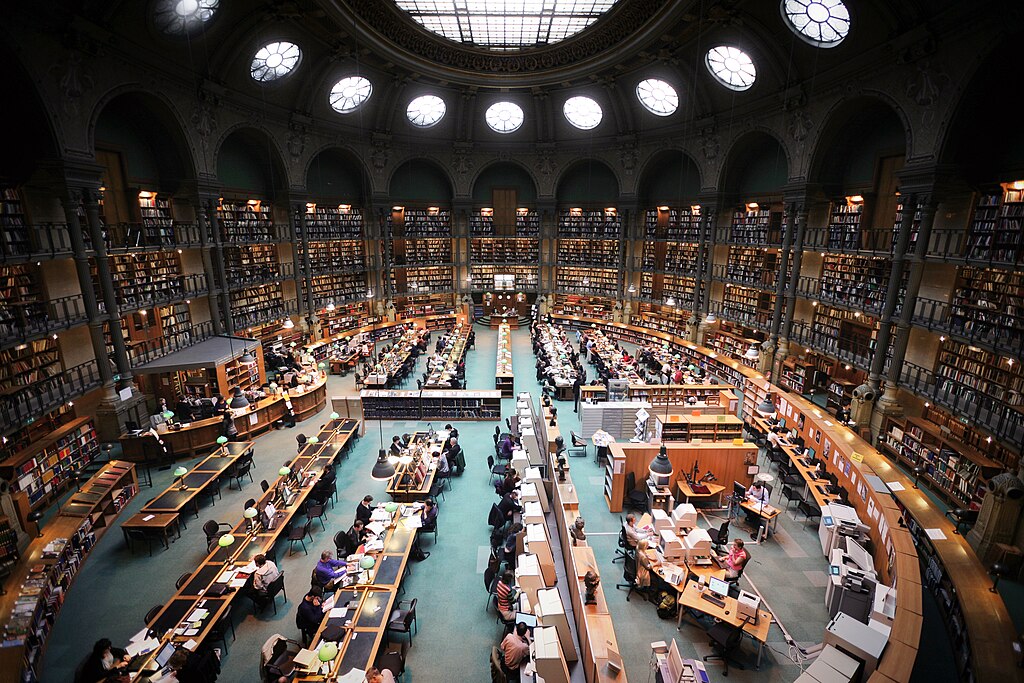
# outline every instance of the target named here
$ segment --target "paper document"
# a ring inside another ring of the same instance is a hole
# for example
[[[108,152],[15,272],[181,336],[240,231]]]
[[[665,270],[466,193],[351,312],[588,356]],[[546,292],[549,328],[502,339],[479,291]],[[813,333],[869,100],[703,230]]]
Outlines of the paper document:
[[[337,683],[363,683],[365,680],[365,670],[354,668],[345,674],[337,678]]]
[[[383,541],[379,540],[373,540],[365,543],[364,548],[367,553],[374,552],[382,551],[384,546]]]
[[[190,651],[195,651],[198,645],[198,642],[191,638],[181,646]]]
[[[328,615],[328,619],[344,619],[347,615],[348,609],[344,607],[336,607],[329,610]]]
[[[247,581],[247,578],[235,578],[230,581],[228,586],[235,589],[244,587]]]
[[[335,596],[332,594],[322,603],[321,608],[323,612],[330,612],[334,608],[335,602]]]
[[[886,482],[886,484],[891,491],[901,491],[905,490],[904,486],[899,482],[894,481],[892,482]]]
[[[148,522],[149,521],[155,518],[155,515],[151,514],[144,516],[142,521]]]
[[[209,615],[209,610],[205,609],[196,609],[187,619],[188,622],[193,623],[200,621]]]
[[[947,538],[945,534],[941,529],[935,528],[924,529],[930,540],[943,540]]]
[[[149,630],[148,627],[144,627],[138,632],[130,638],[129,642],[132,643],[140,642],[146,640],[147,634]]]
[[[406,518],[405,523],[406,528],[413,529],[422,528],[422,519],[419,515],[414,515]]]
[[[160,641],[154,637],[150,639],[146,639],[136,642],[129,643],[125,649],[127,654],[131,657],[133,657],[153,651],[160,645]]]
[[[234,578],[235,570],[225,570],[217,579],[216,583],[228,583]]]
[[[367,529],[376,535],[379,536],[385,531],[386,527],[385,525],[379,522],[372,522],[366,525],[366,529]]]
[[[312,650],[310,650],[303,648],[294,657],[293,662],[295,666],[304,669],[309,669],[315,662],[319,665],[317,653]]]

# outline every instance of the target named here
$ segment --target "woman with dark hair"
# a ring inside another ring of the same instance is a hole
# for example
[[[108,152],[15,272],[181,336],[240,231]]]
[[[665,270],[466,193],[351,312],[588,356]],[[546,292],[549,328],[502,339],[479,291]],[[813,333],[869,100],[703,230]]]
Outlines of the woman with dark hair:
[[[94,683],[116,678],[124,673],[123,669],[130,659],[124,650],[113,648],[111,639],[103,638],[95,642],[92,651],[82,666],[80,679],[81,683]]]

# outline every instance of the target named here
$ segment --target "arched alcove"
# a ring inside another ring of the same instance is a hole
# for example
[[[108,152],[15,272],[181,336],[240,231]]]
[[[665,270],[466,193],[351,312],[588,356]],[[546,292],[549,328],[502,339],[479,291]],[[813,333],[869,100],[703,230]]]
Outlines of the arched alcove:
[[[556,201],[561,204],[572,203],[602,206],[616,203],[618,199],[619,185],[616,175],[605,163],[592,159],[584,159],[572,164],[562,175],[558,183],[556,193]]]
[[[56,158],[57,148],[52,130],[48,124],[49,117],[29,76],[21,67],[17,59],[5,51],[7,58],[4,62],[14,67],[9,69],[6,76],[9,101],[18,105],[6,108],[5,117],[8,134],[4,136],[4,152],[0,157],[0,183],[16,185],[29,179],[41,160]]]
[[[827,194],[843,194],[881,191],[886,183],[885,176],[890,176],[902,167],[906,149],[906,138],[903,125],[892,107],[877,98],[860,97],[842,102],[829,115],[817,144],[814,159],[812,163],[810,181],[821,184]]]
[[[520,165],[508,162],[497,162],[485,168],[478,176],[473,184],[472,197],[475,204],[492,205],[493,193],[494,189],[512,190],[516,191],[516,204],[520,206],[525,205],[532,205],[536,203],[537,195],[535,183],[527,171]]]
[[[306,187],[311,199],[317,201],[336,201],[342,203],[363,204],[366,196],[366,173],[361,163],[347,151],[335,148],[328,148],[315,155],[308,166],[306,177]]]
[[[682,205],[694,201],[700,190],[701,180],[700,171],[690,156],[678,150],[665,150],[655,155],[647,165],[641,175],[639,196],[642,207],[649,207],[661,205]]]
[[[421,159],[410,159],[396,169],[391,178],[389,185],[389,195],[391,200],[397,202],[427,202],[450,201],[452,194],[452,185],[448,176],[442,168],[432,161]]]
[[[788,159],[785,151],[777,139],[768,133],[761,131],[751,131],[737,138],[728,153],[724,166],[724,172],[720,187],[724,192],[736,195],[741,200],[781,193],[788,179]]]
[[[255,194],[264,199],[273,199],[279,190],[287,187],[287,179],[284,170],[284,166],[270,138],[262,131],[252,128],[241,128],[232,132],[225,138],[217,155],[217,176],[227,193]]]

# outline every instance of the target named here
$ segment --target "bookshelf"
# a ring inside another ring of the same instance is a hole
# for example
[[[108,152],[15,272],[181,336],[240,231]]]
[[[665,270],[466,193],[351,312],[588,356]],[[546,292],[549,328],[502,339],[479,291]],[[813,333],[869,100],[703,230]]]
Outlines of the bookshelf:
[[[44,391],[39,388],[50,378],[58,376],[63,370],[58,342],[50,336],[40,339],[20,344],[11,348],[0,350],[0,393],[7,397],[11,397],[20,392]]]
[[[986,398],[1008,405],[1020,405],[1024,396],[1024,376],[1021,371],[1021,363],[1010,358],[1002,357],[978,347],[946,338],[941,344],[936,364],[936,376],[940,384],[940,391],[948,391],[955,394],[973,392]]]
[[[163,301],[184,300],[185,294],[178,253],[171,251],[108,254],[108,263],[119,307],[127,311],[139,309]],[[97,300],[103,301],[101,287],[95,263],[91,266]]]
[[[695,243],[700,241],[700,207],[695,205],[688,207],[676,207],[664,206],[652,209],[648,209],[645,213],[644,232],[646,240],[672,240]]]
[[[270,283],[260,286],[243,288],[230,292],[231,315],[234,326],[238,329],[262,323],[272,319],[284,317],[285,313],[283,294],[279,283]]]
[[[735,439],[742,439],[743,421],[734,415],[702,415],[699,410],[694,410],[692,414],[654,415],[655,419],[660,423],[661,440],[665,442],[676,441],[731,441]]]
[[[64,425],[76,418],[74,406],[67,403],[61,403],[58,407],[48,413],[34,416],[35,419],[6,435],[6,442],[0,444],[0,464],[31,444],[41,440]]]
[[[1011,469],[1017,467],[1021,455],[1007,447],[1001,440],[997,440],[969,423],[966,417],[955,416],[948,412],[933,405],[929,405],[924,408],[922,418],[938,425],[943,432],[983,453]]]
[[[13,187],[5,186],[0,186],[0,252],[12,256],[16,256],[31,253],[32,247],[26,214],[19,191]]]
[[[73,473],[93,460],[99,452],[99,445],[92,418],[84,417],[72,420],[40,440],[32,443],[0,463],[0,472],[11,481],[11,487],[16,499],[23,498],[26,509],[35,509],[47,502],[56,494],[62,491]]]
[[[691,315],[691,310],[685,307],[671,307],[641,302],[637,308],[637,312],[630,316],[630,324],[650,329],[662,331],[677,335],[686,335],[685,325]]]
[[[706,406],[719,406],[729,413],[735,413],[737,400],[734,394],[736,387],[731,385],[715,384],[704,385],[688,384],[675,385],[643,384],[630,384],[627,389],[627,400],[646,402],[658,406],[671,405],[685,408],[688,399],[692,397]]]
[[[448,238],[423,238],[405,239],[395,238],[388,243],[389,261],[393,267],[448,264],[453,263],[452,252],[452,240]]]
[[[455,308],[451,295],[431,294],[423,294],[406,297],[402,306],[398,309],[402,318],[411,318],[451,314],[455,314]]]
[[[388,214],[387,223],[387,234],[393,239],[400,239],[404,237],[451,237],[451,215],[449,209],[438,207],[416,208],[409,207],[400,209],[396,207]]]
[[[4,680],[36,680],[36,668],[45,650],[48,636],[80,567],[98,540],[108,530],[129,501],[136,495],[138,487],[133,464],[121,461],[111,461],[82,487],[65,509],[47,525],[41,537],[33,540],[25,552],[26,561],[15,568],[11,583],[18,586],[16,593],[3,602],[4,640]],[[12,657],[20,659],[17,665]]]
[[[850,255],[826,254],[823,258],[820,297],[840,304],[872,310],[879,310],[884,306],[891,270],[891,259],[887,257],[870,257]]]
[[[619,240],[592,239],[588,240],[580,239],[559,239],[557,261],[559,267],[566,265],[576,265],[615,268],[619,266]]]
[[[524,264],[536,266],[539,260],[539,240],[535,238],[472,238],[470,245],[470,259],[473,264]]]
[[[469,230],[471,237],[494,236],[516,237],[537,236],[540,231],[540,217],[536,210],[522,207],[516,209],[514,224],[514,233],[506,235],[495,229],[493,213],[493,208],[485,207],[469,216]]]
[[[726,279],[749,286],[765,289],[774,289],[779,265],[779,258],[777,250],[771,250],[763,248],[731,246],[729,250],[728,259],[725,270]]]
[[[538,268],[529,266],[475,265],[470,266],[470,285],[472,290],[512,290],[516,291],[531,290],[537,290],[539,285]]]
[[[870,362],[874,350],[878,325],[875,319],[862,314],[859,310],[845,310],[819,304],[815,309],[812,325],[812,330],[825,348],[820,349],[827,353],[853,358],[860,362]]]
[[[366,260],[364,246],[362,240],[356,239],[338,239],[330,241],[309,241],[309,258],[311,272],[315,275],[354,271],[366,271]],[[302,249],[300,244],[300,254]]]
[[[147,241],[163,245],[170,245],[175,243],[175,233],[170,198],[148,191],[141,191],[138,196],[139,207],[142,224]]]
[[[971,339],[987,340],[995,344],[1020,336],[1024,330],[1024,272],[966,266],[960,268],[950,304],[950,328]]]
[[[365,273],[346,273],[342,274],[327,274],[315,275],[308,281],[302,280],[302,286],[304,295],[308,293],[312,295],[314,309],[321,311],[320,315],[322,319],[331,312],[326,311],[326,306],[333,303],[336,307],[343,302],[348,302],[364,300],[367,287],[367,281]]]
[[[0,309],[0,339],[6,340],[23,336],[25,330],[35,327],[38,320],[47,318],[45,298],[40,281],[38,267],[30,262],[20,264],[0,264],[0,296],[5,304]]]
[[[274,226],[271,207],[268,203],[257,199],[248,200],[222,200],[217,208],[217,215],[222,239],[225,243],[270,242],[275,240]]]
[[[834,378],[830,378],[827,386],[826,395],[826,410],[835,415],[839,408],[852,401],[852,393],[858,384],[850,381]]]
[[[560,210],[558,214],[557,232],[559,238],[568,237],[587,239],[604,239],[619,240],[622,235],[622,225],[621,218],[617,209],[610,207],[603,209],[586,209],[574,207]]]
[[[17,531],[12,527],[10,519],[0,514],[0,566],[6,566],[18,560],[19,556]]]
[[[280,279],[281,275],[280,265],[278,258],[277,246],[273,244],[231,244],[223,246],[225,265],[229,288],[239,287],[256,282],[268,282]]]
[[[987,488],[986,481],[1002,470],[1002,464],[990,458],[978,449],[955,438],[948,427],[918,417],[896,418],[886,415],[880,441],[883,453],[910,468],[920,465],[926,469],[920,478],[930,483],[932,488],[956,506],[972,509],[979,509]]]
[[[1016,263],[1020,258],[1024,225],[1024,180],[1011,183],[1003,183],[1000,191],[981,194],[975,206],[969,229],[966,255],[968,259],[1009,263]]]
[[[773,313],[775,298],[775,293],[739,285],[725,284],[723,292],[723,298],[721,308],[723,316],[746,325],[767,328],[770,324]]]
[[[617,268],[606,268],[567,266],[558,265],[556,269],[556,290],[563,293],[586,294],[615,298],[619,296],[621,288],[621,271]]]
[[[782,212],[774,212],[755,203],[750,203],[745,206],[743,210],[738,210],[733,213],[729,231],[729,241],[733,243],[763,245],[779,243],[781,239],[781,229],[783,217]]]
[[[764,333],[745,326],[723,321],[717,329],[708,330],[705,340],[705,346],[717,353],[725,355],[749,367],[757,367],[758,359],[745,359],[744,354],[752,347],[759,347],[765,337]]]
[[[607,298],[585,296],[573,294],[564,295],[556,294],[552,309],[552,313],[608,320],[612,317],[613,303]]]
[[[867,229],[866,223],[862,220],[864,216],[864,203],[862,197],[858,202],[856,197],[850,197],[843,201],[834,201],[831,206],[827,228],[828,247],[837,249],[856,250],[861,247],[862,230]]]
[[[674,299],[675,306],[665,308],[661,310],[676,312],[669,317],[679,317],[682,313],[675,308],[689,309],[693,301],[698,284],[695,278],[686,276],[654,273],[646,270],[641,274],[640,297],[655,301],[665,301],[670,298]],[[685,315],[688,320],[689,314],[686,310]],[[701,285],[700,292],[705,291]]]
[[[361,210],[349,204],[342,204],[335,206],[310,203],[306,205],[305,226],[306,236],[309,241],[358,240],[363,236],[363,215]]]
[[[332,337],[337,334],[369,324],[370,303],[365,301],[357,301],[336,305],[334,311],[323,310],[318,314],[321,321],[321,325],[325,337]],[[380,319],[375,319],[378,324]]]
[[[816,363],[801,360],[795,357],[789,357],[783,362],[778,380],[780,386],[798,394],[807,394],[813,387],[813,380],[816,369]]]
[[[373,390],[365,389],[360,392],[364,420],[379,419],[460,420],[500,420],[502,391],[434,390]]]
[[[393,269],[391,274],[393,289],[397,296],[415,297],[422,294],[435,293],[449,293],[454,291],[454,272],[451,266],[412,266]]]
[[[499,327],[497,333],[497,344],[495,386],[503,398],[514,398],[514,378],[512,366],[511,336],[511,329],[508,323],[503,322]]]

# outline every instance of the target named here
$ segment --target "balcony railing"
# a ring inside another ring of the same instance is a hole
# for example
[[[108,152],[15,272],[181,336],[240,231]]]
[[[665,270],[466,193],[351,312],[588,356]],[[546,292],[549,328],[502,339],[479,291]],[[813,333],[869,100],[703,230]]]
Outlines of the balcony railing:
[[[101,381],[97,363],[95,359],[56,374],[40,382],[32,384],[4,397],[0,402],[0,414],[3,418],[4,425],[23,425],[35,418],[51,411],[68,401],[72,401],[100,385]]]
[[[168,225],[153,225],[138,223],[121,223],[105,225],[103,231],[106,249],[115,253],[135,251],[199,247],[201,243],[199,229],[195,223],[174,222]]]
[[[812,326],[802,322],[796,322],[792,327],[791,338],[796,340],[803,345],[819,351],[865,370],[870,368],[874,352],[874,343],[866,344],[854,339],[845,339],[820,330],[815,330]]]
[[[803,249],[814,251],[825,251],[843,253],[869,253],[875,255],[893,254],[893,228],[882,228],[871,230],[864,230],[842,231],[825,227],[809,227],[805,232]]]
[[[1024,351],[1024,330],[1013,327],[1017,319],[998,310],[991,310],[991,320],[987,321],[976,319],[980,312],[975,311],[970,319],[958,312],[958,307],[948,302],[919,297],[915,303],[913,322],[930,330],[942,332],[965,339],[973,343],[1020,356]]]
[[[773,312],[746,308],[728,302],[714,301],[709,304],[709,310],[725,320],[736,322],[755,329],[767,330],[771,322]]]
[[[746,246],[781,246],[783,241],[783,230],[779,227],[766,228],[762,230],[750,231],[745,228],[740,230],[735,230],[730,226],[715,228],[715,241],[719,244],[734,244]]]
[[[717,264],[713,266],[713,279],[750,287],[769,290],[775,288],[776,273],[772,271],[751,272],[733,265]]]
[[[25,306],[9,307],[14,316],[0,320],[0,346],[5,347],[57,332],[84,323],[87,319],[82,294],[76,294],[44,302],[34,303]]]
[[[28,258],[53,258],[71,255],[72,250],[71,240],[67,225],[62,223],[41,223],[17,229],[12,227],[0,232],[0,254],[5,260],[10,259],[14,260]]]
[[[213,326],[211,321],[206,321],[186,327],[178,327],[171,331],[165,331],[165,335],[157,339],[151,339],[139,344],[134,345],[129,351],[129,357],[132,367],[136,367],[188,347],[213,336]]]

